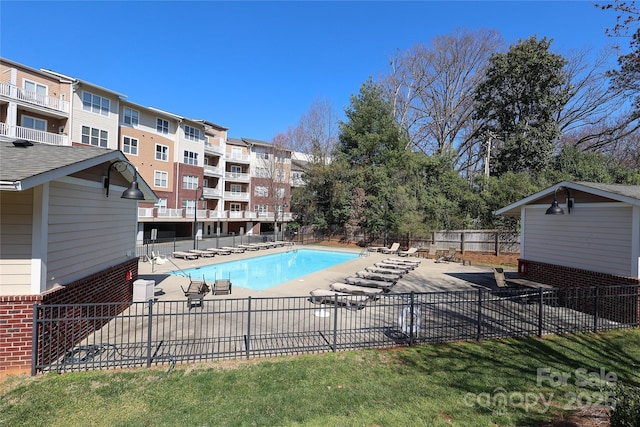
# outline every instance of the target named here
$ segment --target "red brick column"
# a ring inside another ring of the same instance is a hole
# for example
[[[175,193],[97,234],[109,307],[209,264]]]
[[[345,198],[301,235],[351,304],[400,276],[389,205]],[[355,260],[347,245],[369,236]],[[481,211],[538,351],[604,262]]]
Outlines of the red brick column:
[[[32,350],[33,305],[41,301],[41,295],[35,295],[33,296],[4,296],[0,297],[0,375],[21,372],[30,371]]]

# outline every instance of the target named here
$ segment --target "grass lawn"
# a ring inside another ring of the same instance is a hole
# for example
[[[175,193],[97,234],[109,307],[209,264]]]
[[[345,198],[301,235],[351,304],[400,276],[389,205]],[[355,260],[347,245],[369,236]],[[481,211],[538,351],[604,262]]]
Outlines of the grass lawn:
[[[568,410],[606,400],[602,379],[640,386],[640,329],[597,334],[588,334],[421,346],[389,350],[373,350],[176,366],[167,376],[162,369],[51,374],[34,377],[15,375],[1,378],[0,426],[221,426],[225,425],[300,426],[541,426]]]

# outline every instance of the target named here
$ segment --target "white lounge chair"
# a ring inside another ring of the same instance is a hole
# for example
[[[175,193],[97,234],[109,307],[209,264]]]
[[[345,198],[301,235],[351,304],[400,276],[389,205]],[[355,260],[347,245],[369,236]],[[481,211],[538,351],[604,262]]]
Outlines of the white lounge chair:
[[[216,255],[215,252],[204,250],[193,249],[188,251],[191,253],[193,253],[198,255],[202,257],[213,257]]]
[[[207,248],[207,252],[208,251],[215,253],[217,255],[229,255],[232,253],[231,251],[227,249],[217,248]]]
[[[383,281],[392,282],[397,282],[401,277],[401,275],[395,274],[387,274],[379,273],[363,270],[356,272],[356,276],[367,279],[379,280]]]
[[[369,279],[361,277],[349,276],[343,280],[349,284],[360,286],[377,288],[381,289],[386,292],[389,292],[396,283],[395,281],[385,281],[381,280]]]
[[[365,307],[366,303],[370,300],[370,296],[360,295],[356,295],[323,289],[317,289],[310,291],[310,302],[318,304],[332,303],[342,305],[351,308],[361,309]]]
[[[337,292],[347,293],[355,295],[365,295],[371,297],[376,297],[385,291],[379,288],[373,288],[354,285],[338,282],[336,282],[329,285],[330,289]]]
[[[399,274],[405,274],[409,272],[412,268],[409,267],[405,265],[400,265],[392,263],[379,262],[374,264],[375,267],[380,267],[378,268],[385,269],[395,271]]]
[[[391,258],[387,258],[382,262],[390,262],[401,263],[401,264],[417,266],[421,263],[421,260],[417,259],[413,259],[392,257]]]
[[[387,254],[397,253],[398,250],[400,246],[399,243],[395,242],[397,243],[393,243],[390,248],[385,248],[381,249],[381,252]]]
[[[200,258],[199,257],[199,255],[194,253],[179,251],[175,251],[172,253],[172,257],[176,258],[191,259],[191,260]]]
[[[407,262],[399,261],[395,260],[395,259],[388,258],[383,260],[380,263],[389,264],[402,267],[406,269],[412,270],[416,268],[420,264],[416,263]]]
[[[407,257],[413,255],[417,253],[417,248],[413,247],[412,247],[405,251],[399,251],[396,253],[400,256],[405,256]]]
[[[225,246],[219,249],[221,249],[230,251],[232,253],[244,253],[245,251],[245,249],[240,247],[231,247]]]
[[[376,273],[387,274],[392,275],[396,275],[400,277],[404,276],[404,271],[384,268],[378,267],[374,265],[375,266],[369,266],[365,267],[365,270],[369,272]]]

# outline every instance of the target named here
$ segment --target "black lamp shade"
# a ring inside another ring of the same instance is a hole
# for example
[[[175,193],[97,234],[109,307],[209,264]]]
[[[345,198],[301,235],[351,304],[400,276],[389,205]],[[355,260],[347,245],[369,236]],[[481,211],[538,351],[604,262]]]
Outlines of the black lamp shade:
[[[140,200],[144,200],[145,198],[144,194],[139,189],[138,184],[136,179],[134,179],[131,183],[128,189],[124,191],[121,197],[121,198],[125,199]]]
[[[554,199],[552,203],[551,207],[547,208],[546,215],[564,215],[564,212],[562,208],[560,208],[556,199]]]

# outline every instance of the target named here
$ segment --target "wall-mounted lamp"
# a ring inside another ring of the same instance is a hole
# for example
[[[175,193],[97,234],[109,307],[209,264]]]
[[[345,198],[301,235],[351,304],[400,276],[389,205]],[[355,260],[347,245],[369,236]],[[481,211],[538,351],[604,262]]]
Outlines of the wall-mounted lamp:
[[[121,198],[135,200],[144,200],[145,198],[144,194],[140,191],[138,187],[137,176],[137,172],[132,164],[126,161],[122,160],[117,160],[109,165],[106,179],[104,182],[104,187],[106,190],[106,198],[109,194],[110,174],[112,169],[116,169],[120,172],[126,171],[127,166],[131,166],[134,170],[133,179],[128,189],[123,192]],[[119,164],[125,164],[124,168],[119,169],[115,166]]]
[[[545,214],[548,215],[564,215],[564,210],[558,206],[557,195],[558,190],[562,189],[565,191],[567,198],[567,204],[568,214],[570,214],[571,209],[573,206],[573,201],[570,194],[569,189],[563,186],[555,188],[554,194],[554,198],[551,207],[548,208]]]

